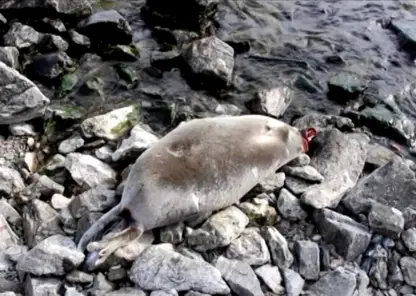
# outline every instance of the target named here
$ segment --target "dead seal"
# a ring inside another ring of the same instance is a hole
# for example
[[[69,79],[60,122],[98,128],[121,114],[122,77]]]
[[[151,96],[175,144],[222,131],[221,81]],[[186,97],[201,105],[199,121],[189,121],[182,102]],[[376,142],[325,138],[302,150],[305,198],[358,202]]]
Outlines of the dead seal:
[[[282,166],[308,150],[308,144],[315,131],[311,129],[302,133],[296,128],[276,119],[261,115],[242,115],[194,119],[181,124],[159,140],[138,157],[127,178],[120,203],[105,214],[84,233],[78,244],[79,250],[99,251],[94,265],[98,265],[117,249],[140,237],[144,231],[176,223],[203,213],[219,210],[238,202],[243,196],[260,182]],[[111,238],[89,243],[120,215],[129,217],[129,226]]]

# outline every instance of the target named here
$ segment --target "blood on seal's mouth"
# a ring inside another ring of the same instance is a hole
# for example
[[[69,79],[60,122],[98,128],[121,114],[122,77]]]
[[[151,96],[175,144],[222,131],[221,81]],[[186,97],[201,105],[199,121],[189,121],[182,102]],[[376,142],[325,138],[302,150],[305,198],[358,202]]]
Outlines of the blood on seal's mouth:
[[[309,144],[316,135],[317,131],[313,128],[309,128],[301,131],[301,134],[303,138],[302,149],[302,150],[305,154],[307,152],[309,148]]]

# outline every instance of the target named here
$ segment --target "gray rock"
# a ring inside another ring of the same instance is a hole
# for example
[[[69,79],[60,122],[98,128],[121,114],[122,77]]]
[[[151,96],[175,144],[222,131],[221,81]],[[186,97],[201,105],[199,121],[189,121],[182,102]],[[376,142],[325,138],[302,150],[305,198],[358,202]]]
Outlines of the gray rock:
[[[52,83],[54,79],[58,79],[62,76],[69,70],[75,68],[76,66],[75,62],[63,51],[55,50],[44,54],[37,54],[32,57],[30,63],[26,67],[27,71],[31,72],[31,77]],[[71,111],[66,113],[72,113]]]
[[[402,233],[401,237],[403,241],[403,242],[410,252],[415,252],[416,250],[416,228],[412,228],[408,229]]]
[[[57,19],[54,19],[46,17],[41,20],[42,24],[43,25],[48,28],[48,31],[54,31],[54,33],[63,33],[67,31],[67,30],[64,24],[61,20]]]
[[[74,270],[67,274],[65,278],[68,282],[76,284],[89,284],[93,282],[94,280],[94,276],[91,274],[77,270]]]
[[[372,265],[368,273],[369,276],[371,281],[372,286],[376,288],[383,289],[383,290],[387,289],[387,277],[388,275],[387,264],[385,261],[378,259]]]
[[[136,105],[129,106],[117,109],[110,112],[92,117],[85,120],[81,123],[81,128],[83,133],[85,137],[90,138],[94,136],[100,138],[108,140],[117,140],[121,138],[126,135],[129,130],[135,125],[138,118],[138,111]]]
[[[21,215],[17,211],[10,203],[8,203],[6,199],[0,199],[0,215],[4,217],[8,222],[14,225],[19,225],[22,219]]]
[[[108,165],[94,157],[89,155],[74,152],[67,155],[65,162],[65,168],[70,172],[71,176],[78,185],[86,189],[90,189],[95,187],[99,185],[105,186],[110,188],[115,186],[116,182],[116,177],[117,173]]]
[[[377,168],[383,166],[392,160],[395,155],[396,155],[394,152],[387,148],[378,144],[373,144],[369,145],[367,157],[366,162],[368,164],[375,168]]]
[[[280,268],[287,268],[291,266],[293,262],[293,256],[288,247],[288,244],[286,240],[280,233],[277,229],[271,226],[266,226],[261,228],[262,235],[266,241],[270,251],[272,259],[273,264],[276,265]]]
[[[347,193],[343,200],[343,204],[349,209],[356,213],[355,204],[361,201],[362,204],[365,200],[369,206],[363,209],[367,211],[371,209],[371,204],[370,200],[374,200],[387,206],[393,207],[399,210],[403,210],[407,207],[416,207],[416,203],[412,197],[412,195],[416,193],[416,185],[415,172],[411,170],[404,160],[397,156],[395,156],[389,163],[377,169],[367,176],[360,180],[356,186],[351,191]]]
[[[127,288],[122,288],[118,290],[112,291],[108,293],[105,294],[105,296],[146,296],[146,292],[145,294],[141,289],[135,288],[125,287]]]
[[[18,237],[12,230],[4,217],[5,216],[0,215],[0,252],[4,252],[5,251],[11,247],[16,246],[18,242]]]
[[[103,42],[109,44],[130,44],[132,40],[133,33],[131,28],[126,19],[115,10],[105,10],[103,11],[99,11],[93,14],[86,19],[82,20],[78,23],[78,27],[83,35],[84,34],[92,40],[99,42]],[[104,35],[103,32],[107,32]]]
[[[105,211],[113,207],[118,203],[118,199],[116,199],[115,192],[114,190],[111,190],[104,186],[99,185],[86,191],[73,198],[69,205],[71,212],[74,217],[79,218],[89,212],[100,212]]]
[[[208,294],[202,293],[194,291],[190,291],[186,293],[185,296],[211,296]]]
[[[291,269],[285,268],[284,268],[282,272],[282,273],[284,280],[286,292],[287,296],[299,296],[303,289],[305,281],[304,280],[298,273]]]
[[[54,194],[51,199],[51,205],[54,209],[59,210],[61,210],[69,205],[71,201],[71,199],[66,197],[61,194]]]
[[[81,251],[77,249],[75,244],[70,238],[58,234],[49,237],[42,241],[33,248],[20,260],[16,266],[17,270],[30,273],[37,276],[46,275],[65,275],[69,270],[77,268],[84,260],[85,256]]]
[[[282,278],[278,267],[267,264],[255,269],[255,272],[259,278],[263,279],[262,280],[272,292],[278,295],[282,294],[284,291],[284,289],[281,284],[282,282]]]
[[[95,277],[93,286],[91,290],[92,295],[95,296],[105,295],[109,292],[113,290],[114,290],[114,284],[108,281],[105,276],[100,271]]]
[[[201,77],[202,79],[215,77],[220,83],[227,85],[231,83],[234,64],[234,50],[231,46],[214,36],[210,36],[196,40],[184,46],[182,54],[185,61],[188,65],[192,74]]]
[[[12,135],[17,136],[35,136],[36,134],[34,127],[32,124],[25,123],[21,123],[19,124],[15,124],[9,125],[9,130]]]
[[[287,176],[285,179],[285,187],[291,191],[289,192],[291,192],[297,196],[301,195],[305,192],[312,186],[316,184],[315,182],[310,182],[303,179],[295,178],[296,177]]]
[[[99,212],[90,212],[92,213],[87,213],[79,219],[76,223],[76,234],[75,241],[78,242],[85,231],[96,221],[100,218],[103,214]],[[71,224],[68,226],[73,227],[72,223],[76,220],[70,221],[68,218],[68,222]],[[69,214],[71,214],[69,210]],[[71,216],[73,219],[72,215]]]
[[[175,289],[174,291],[173,289],[169,291],[158,290],[160,291],[151,291],[153,292],[149,295],[151,296],[178,296],[178,294]]]
[[[319,132],[325,130],[335,128],[342,130],[350,130],[355,127],[351,119],[341,116],[333,115],[329,115],[317,112],[311,112],[304,116],[297,119],[293,121],[292,125],[296,127],[301,130],[313,127]]]
[[[27,197],[27,199],[34,199],[43,197],[47,199],[51,198],[52,195],[57,193],[62,194],[65,188],[51,179],[45,175],[37,176],[37,179],[27,187],[25,189],[20,195]]]
[[[413,287],[416,287],[416,259],[412,257],[402,257],[400,260],[400,266],[403,274],[404,280],[407,284]]]
[[[218,104],[216,108],[215,107],[215,112],[220,115],[230,115],[234,116],[241,115],[242,111],[241,108],[238,107],[232,104],[229,104],[226,103],[222,104]]]
[[[187,242],[190,247],[198,251],[204,251],[227,246],[236,238],[241,234],[249,222],[249,218],[240,210],[236,206],[232,206],[218,212],[212,216],[198,229],[197,229],[187,236]]]
[[[289,162],[287,165],[293,167],[299,167],[306,166],[310,164],[310,159],[309,155],[305,154],[301,154],[301,155]]]
[[[415,210],[412,208],[408,207],[403,210],[403,215],[405,219],[405,227],[404,227],[407,231],[407,229],[416,227],[416,210]]]
[[[42,40],[44,35],[38,32],[31,27],[23,24],[19,22],[14,22],[11,26],[9,30],[4,36],[4,44],[7,46],[15,47],[19,50],[29,48],[40,43]]]
[[[90,39],[88,37],[81,34],[72,29],[68,31],[68,34],[73,44],[77,45],[77,46],[82,48],[87,49],[90,47],[91,43]]]
[[[46,203],[37,199],[33,199],[29,204],[24,207],[23,212],[23,232],[28,246],[32,247],[42,241],[46,238],[52,235],[59,234],[64,234],[64,233],[60,226],[60,214],[56,211]]]
[[[270,206],[268,200],[264,199],[257,198],[253,198],[251,202],[245,202],[238,204],[238,208],[246,214],[250,221],[254,225],[275,225],[277,218],[277,213],[274,207]]]
[[[344,194],[356,184],[363,169],[367,155],[367,145],[370,139],[360,134],[344,134],[337,129],[333,129],[318,133],[314,140],[317,146],[311,157],[311,166],[315,167],[325,178],[325,181],[309,188],[302,194],[301,201],[315,208],[333,207],[337,206]]]
[[[300,204],[300,201],[292,194],[287,190],[284,188],[282,188],[279,194],[277,202],[277,208],[281,215],[285,218],[292,221],[304,220],[307,216],[307,214],[302,208]]]
[[[175,224],[160,228],[160,241],[164,243],[178,244],[179,243],[183,241],[183,236],[185,228],[185,226],[183,222],[182,222]]]
[[[286,164],[283,168],[282,166],[282,171],[288,176],[290,176],[309,181],[316,182],[321,182],[325,179],[324,178],[315,168],[309,165],[307,165],[299,167],[291,167],[287,165]]]
[[[190,259],[174,251],[172,245],[166,244],[155,245],[150,246],[141,253],[134,262],[129,273],[129,279],[143,289],[148,290],[167,290],[174,289],[178,291],[195,290],[203,293],[224,295],[230,293],[230,290],[221,277],[221,273],[209,263],[203,261]]]
[[[0,100],[0,124],[10,124],[19,123],[43,116],[47,106],[50,101],[38,88],[34,83],[14,69],[9,67],[4,63],[0,61],[0,91],[3,95]]]
[[[283,186],[285,182],[285,174],[283,173],[275,173],[277,174],[273,174],[262,181],[259,184],[263,191],[267,193],[272,193],[283,187]]]
[[[147,149],[158,140],[157,136],[141,127],[140,125],[135,125],[132,129],[130,133],[130,137],[123,140],[120,146],[112,155],[112,161],[116,162],[126,158],[136,159],[141,153]]]
[[[214,265],[221,273],[222,277],[226,280],[232,291],[238,295],[245,296],[260,296],[264,295],[261,289],[259,281],[255,273],[251,267],[247,264],[241,261],[230,259],[220,256],[215,260]]]
[[[74,136],[63,141],[59,144],[58,149],[59,153],[64,154],[64,155],[75,151],[80,148],[84,145],[84,140],[81,136],[77,135]]]
[[[320,278],[320,280],[315,283],[308,288],[303,295],[308,296],[332,296],[336,295],[341,296],[353,296],[356,285],[356,280],[355,275],[351,272],[347,270],[342,267],[339,267],[334,270],[330,271]]]
[[[100,149],[95,150],[95,156],[99,159],[105,162],[111,162],[112,160],[112,156],[114,152],[111,146],[109,145],[105,145],[99,148]]]
[[[394,208],[390,207],[377,203],[373,205],[368,217],[369,226],[376,232],[388,237],[395,239],[399,237],[404,228],[405,221],[402,212]]]
[[[319,246],[315,242],[309,241],[301,240],[295,242],[295,246],[294,250],[295,254],[297,268],[300,275],[302,275],[304,279],[309,280],[318,280],[319,276],[320,268],[320,255]]]
[[[52,157],[49,160],[46,164],[45,166],[45,170],[49,172],[52,172],[60,169],[65,168],[65,156],[58,154],[57,154]]]
[[[20,66],[19,63],[19,52],[17,48],[13,46],[6,46],[4,47],[0,47],[0,61],[4,63],[9,67],[18,70]]]
[[[327,209],[322,209],[315,213],[314,218],[318,229],[323,238],[329,243],[334,245],[338,253],[347,260],[352,261],[358,258],[367,248],[370,242],[372,235],[367,227],[355,221],[349,217]]]
[[[18,171],[8,167],[4,166],[0,166],[0,194],[3,194],[10,197],[17,193],[21,192],[25,187],[25,184],[19,172]]]
[[[294,93],[290,87],[282,86],[271,89],[264,89],[257,92],[255,96],[252,100],[248,102],[248,106],[253,113],[268,115],[275,117],[280,117],[286,110],[291,103],[294,97]]]
[[[84,296],[84,294],[78,291],[75,287],[71,287],[65,286],[65,296]]]
[[[43,50],[50,51],[65,51],[69,48],[69,44],[61,37],[56,35],[50,34],[44,34],[40,46],[41,46]]]
[[[92,12],[91,6],[87,0],[49,0],[45,1],[19,0],[9,0],[3,1],[0,5],[0,11],[10,13],[14,10],[27,10],[36,9],[36,13],[43,14],[52,12],[59,13],[59,14],[73,19],[80,18],[90,15]]]
[[[267,246],[266,242],[260,234],[257,228],[246,228],[239,237],[233,240],[229,246],[226,251],[225,256],[230,259],[234,259],[242,261],[250,265],[257,265],[257,266],[266,264],[270,262],[270,253]]]
[[[59,290],[60,290],[62,283],[63,282],[59,280],[54,278],[47,279],[41,278],[36,278],[31,276],[27,276],[24,283],[24,287],[25,295],[30,296],[39,296],[43,295],[54,296],[60,296]]]

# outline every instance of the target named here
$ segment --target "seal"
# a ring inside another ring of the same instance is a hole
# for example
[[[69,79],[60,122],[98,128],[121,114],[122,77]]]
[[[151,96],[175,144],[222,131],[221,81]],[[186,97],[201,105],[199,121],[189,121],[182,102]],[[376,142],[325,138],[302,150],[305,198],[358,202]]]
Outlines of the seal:
[[[155,143],[137,158],[127,178],[120,202],[92,225],[83,235],[78,244],[79,250],[97,251],[94,266],[102,263],[111,253],[137,239],[146,231],[173,224],[206,212],[216,211],[236,203],[257,184],[275,172],[282,166],[308,150],[309,142],[316,132],[313,128],[302,131],[279,120],[263,115],[242,115],[238,116],[226,116],[195,119],[182,123]],[[129,216],[129,226],[112,237],[89,243],[109,224],[121,216]]]

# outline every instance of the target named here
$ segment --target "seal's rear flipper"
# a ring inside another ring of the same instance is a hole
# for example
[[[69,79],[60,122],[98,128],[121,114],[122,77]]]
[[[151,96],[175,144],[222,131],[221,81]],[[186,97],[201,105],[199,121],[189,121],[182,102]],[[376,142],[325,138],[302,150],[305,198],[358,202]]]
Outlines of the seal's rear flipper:
[[[92,253],[88,255],[87,265],[92,266],[90,265],[97,266],[105,262],[108,257],[118,249],[127,245],[134,240],[140,237],[143,233],[143,228],[140,226],[134,226],[132,225],[127,228],[113,236],[113,237],[96,242],[92,242],[87,246],[87,250]]]

